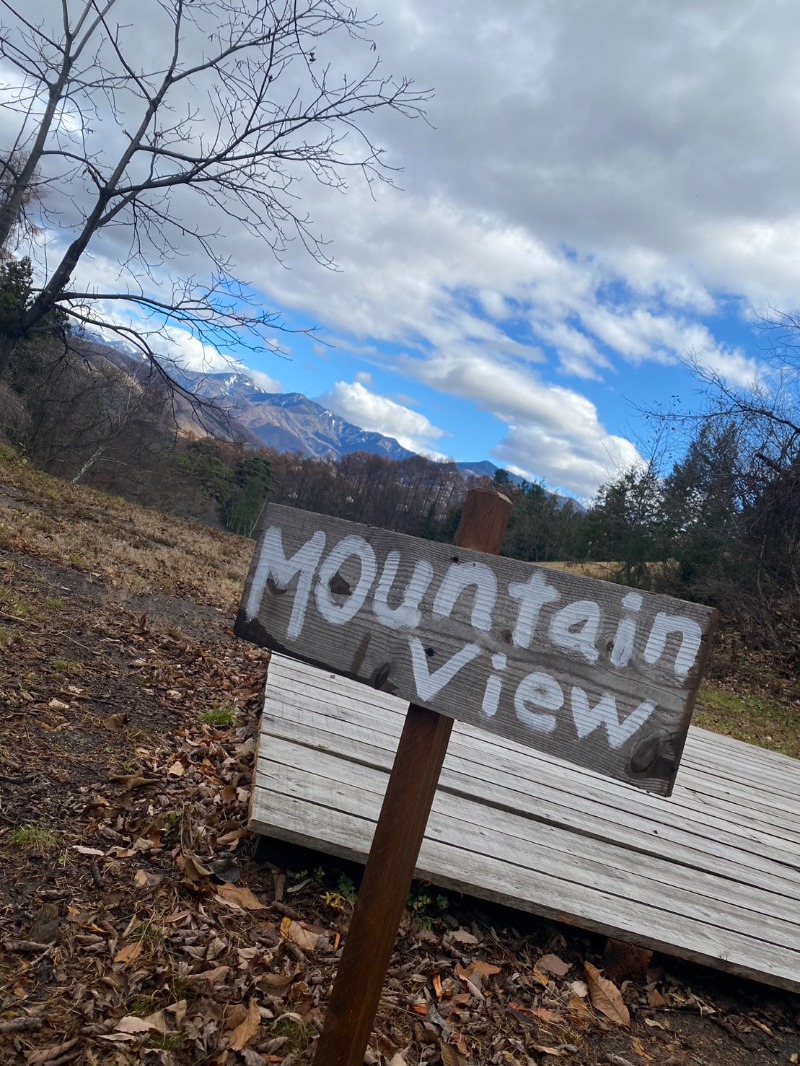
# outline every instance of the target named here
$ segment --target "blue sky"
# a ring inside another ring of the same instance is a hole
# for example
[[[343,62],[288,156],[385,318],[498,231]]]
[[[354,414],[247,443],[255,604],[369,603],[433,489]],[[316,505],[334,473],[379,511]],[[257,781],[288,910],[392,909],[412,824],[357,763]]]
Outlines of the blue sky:
[[[367,188],[354,177],[345,195],[303,178],[295,188],[338,265],[335,271],[322,268],[299,247],[290,248],[283,265],[229,220],[223,232],[242,278],[293,326],[318,326],[318,339],[279,334],[283,355],[242,357],[262,387],[309,394],[362,427],[387,433],[418,451],[465,460],[488,459],[583,499],[651,449],[650,428],[641,410],[676,396],[684,407],[699,403],[698,384],[684,366],[687,357],[738,387],[765,372],[754,317],[773,308],[793,313],[800,303],[800,16],[791,0],[673,0],[667,5],[638,0],[516,0],[489,6],[476,0],[372,0],[381,23],[374,32],[383,67],[433,89],[426,123],[377,112],[369,130],[399,174],[401,189]],[[112,234],[99,242],[81,268],[87,284],[104,284],[117,253]],[[220,356],[175,330],[170,349],[196,368],[222,366]],[[337,41],[320,41],[319,60],[342,61]],[[136,7],[141,30],[149,7]]]

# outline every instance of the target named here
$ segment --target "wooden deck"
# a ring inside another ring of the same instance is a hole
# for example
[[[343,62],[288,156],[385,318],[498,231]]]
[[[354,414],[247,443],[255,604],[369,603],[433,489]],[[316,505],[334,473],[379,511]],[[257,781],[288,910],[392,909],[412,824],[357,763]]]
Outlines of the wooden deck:
[[[795,991],[800,990],[800,762],[692,727],[672,798],[661,798],[456,723],[418,864],[417,875],[443,887],[489,899]],[[250,823],[255,831],[365,862],[406,708],[392,696],[275,654],[270,665]]]

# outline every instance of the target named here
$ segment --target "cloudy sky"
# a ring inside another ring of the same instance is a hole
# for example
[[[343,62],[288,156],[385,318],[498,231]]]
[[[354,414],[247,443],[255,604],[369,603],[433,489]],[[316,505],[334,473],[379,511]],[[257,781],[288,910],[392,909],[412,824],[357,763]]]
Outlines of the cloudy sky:
[[[374,34],[383,68],[434,90],[424,123],[384,112],[372,116],[370,132],[384,148],[403,188],[366,187],[354,176],[346,195],[304,180],[296,187],[338,266],[324,270],[298,247],[279,265],[265,247],[229,224],[226,237],[242,278],[293,327],[318,326],[318,338],[281,335],[279,354],[244,359],[267,388],[304,392],[364,428],[385,432],[418,451],[467,461],[485,458],[582,498],[647,451],[649,430],[641,408],[658,403],[696,404],[698,386],[683,366],[687,356],[739,386],[759,372],[763,341],[752,323],[770,308],[794,312],[800,301],[800,14],[792,0],[692,0],[511,0],[490,6],[477,0],[372,0],[381,22]],[[107,269],[113,246],[99,244],[84,270],[96,279]],[[175,331],[173,348],[198,362],[197,346]],[[137,4],[141,32],[148,8]]]

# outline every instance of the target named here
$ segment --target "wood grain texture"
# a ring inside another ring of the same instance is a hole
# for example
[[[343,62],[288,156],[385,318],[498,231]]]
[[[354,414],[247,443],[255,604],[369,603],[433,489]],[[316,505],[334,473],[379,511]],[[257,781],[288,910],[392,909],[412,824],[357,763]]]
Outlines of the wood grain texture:
[[[417,874],[441,886],[507,904],[784,988],[800,992],[800,825],[795,813],[800,787],[800,762],[696,729],[689,730],[682,767],[671,800],[638,791],[587,769],[569,766],[534,750],[456,723],[417,864]],[[364,862],[369,846],[403,720],[404,704],[388,695],[276,655],[270,667],[253,802],[253,829]]]
[[[362,1066],[388,966],[407,899],[453,725],[452,719],[412,703],[408,708],[388,783],[381,791],[382,802],[367,863],[314,1060],[315,1066]],[[490,552],[500,551],[511,511],[511,501],[493,492],[470,490],[455,538],[455,546]]]
[[[716,618],[711,609],[564,572],[486,555],[483,551],[439,544],[273,505],[267,511],[236,625],[237,634],[492,733],[667,796],[673,785]],[[488,546],[498,540],[488,521],[485,531]]]

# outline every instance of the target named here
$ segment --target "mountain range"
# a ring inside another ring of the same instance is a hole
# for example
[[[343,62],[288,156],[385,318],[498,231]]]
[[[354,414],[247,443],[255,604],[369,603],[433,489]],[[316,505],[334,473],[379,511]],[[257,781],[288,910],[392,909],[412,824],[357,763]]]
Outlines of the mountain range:
[[[330,457],[335,459],[354,452],[364,452],[394,460],[410,458],[415,454],[391,437],[356,426],[300,393],[268,393],[261,390],[244,372],[201,374],[183,371],[181,382],[197,395],[212,401],[230,414],[232,419],[247,430],[249,436],[280,452],[296,452],[317,458]]]
[[[347,421],[301,393],[270,393],[262,391],[243,371],[201,374],[182,370],[180,382],[197,395],[211,400],[230,413],[230,417],[247,431],[249,436],[278,451],[299,453],[315,457],[330,457],[337,459],[354,452],[364,452],[394,460],[408,459],[416,454],[399,443],[395,438],[373,431],[367,431]],[[487,460],[472,462],[459,462],[455,464],[464,477],[492,478],[499,467]],[[509,473],[512,483],[521,485],[524,479]]]
[[[253,445],[262,444],[281,452],[298,453],[312,457],[338,459],[354,452],[363,452],[396,461],[411,458],[416,454],[399,443],[395,438],[358,427],[301,393],[272,393],[261,390],[243,367],[233,367],[228,371],[204,373],[183,369],[164,359],[165,367],[176,382],[190,394],[211,402],[212,406],[198,413],[187,399],[176,396],[175,414],[182,430],[190,432],[208,432],[218,436],[244,440]],[[85,354],[93,361],[108,359],[129,373],[140,361],[139,353],[118,343],[111,345],[100,335],[91,335],[81,341]],[[466,479],[493,478],[499,468],[488,459],[471,462],[456,462],[456,467]],[[508,477],[512,484],[524,485],[524,479],[508,471]],[[567,498],[554,493],[562,504],[567,502]],[[573,506],[582,507],[572,499]]]

